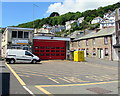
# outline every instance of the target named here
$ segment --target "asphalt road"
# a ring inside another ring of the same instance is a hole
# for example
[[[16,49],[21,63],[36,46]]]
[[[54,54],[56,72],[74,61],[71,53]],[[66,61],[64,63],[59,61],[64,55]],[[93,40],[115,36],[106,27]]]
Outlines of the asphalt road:
[[[21,84],[22,86],[26,86],[25,87],[30,94],[35,94],[33,95],[40,94],[54,94],[52,95],[59,94],[118,94],[118,69],[117,65],[114,65],[110,66],[106,64],[99,63],[85,62],[79,62],[56,60],[49,60],[47,61],[42,61],[41,63],[35,64],[7,64],[7,65]],[[117,62],[113,62],[111,63],[118,64]]]

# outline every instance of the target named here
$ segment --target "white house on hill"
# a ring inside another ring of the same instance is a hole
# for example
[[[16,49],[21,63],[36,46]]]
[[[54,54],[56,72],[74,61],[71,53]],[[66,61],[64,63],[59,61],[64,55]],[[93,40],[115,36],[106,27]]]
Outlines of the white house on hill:
[[[91,21],[91,25],[92,24],[100,23],[103,19],[101,17],[97,17],[95,18]]]

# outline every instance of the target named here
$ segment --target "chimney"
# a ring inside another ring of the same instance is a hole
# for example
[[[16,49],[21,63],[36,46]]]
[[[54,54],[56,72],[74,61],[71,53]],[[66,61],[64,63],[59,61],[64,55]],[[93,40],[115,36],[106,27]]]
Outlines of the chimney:
[[[96,33],[101,29],[99,29],[97,27],[96,32]]]

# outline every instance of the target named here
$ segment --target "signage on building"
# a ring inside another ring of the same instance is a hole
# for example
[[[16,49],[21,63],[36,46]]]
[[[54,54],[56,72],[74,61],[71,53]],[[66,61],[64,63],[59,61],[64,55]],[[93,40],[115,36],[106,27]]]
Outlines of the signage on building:
[[[12,40],[12,44],[16,44],[23,45],[27,45],[28,44],[28,40]]]

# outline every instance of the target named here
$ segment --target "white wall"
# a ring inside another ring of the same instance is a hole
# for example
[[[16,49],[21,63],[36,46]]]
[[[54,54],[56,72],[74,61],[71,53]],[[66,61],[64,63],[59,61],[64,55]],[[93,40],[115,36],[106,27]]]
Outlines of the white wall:
[[[118,61],[119,59],[118,52],[118,48],[116,48],[112,47],[112,57],[113,61]],[[112,45],[115,45],[116,43],[116,37],[115,32],[112,36]]]

